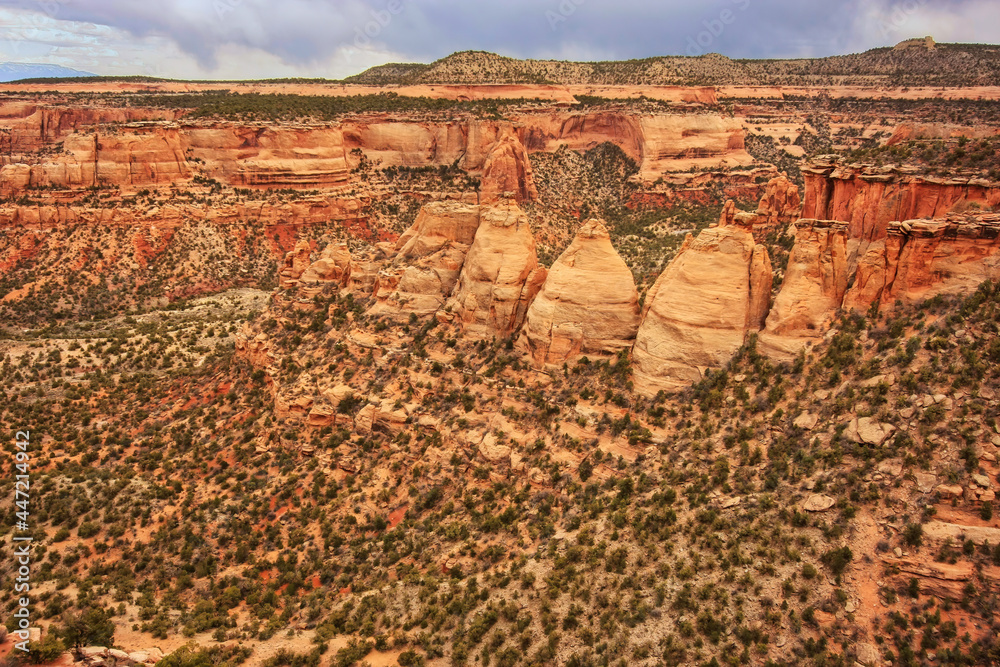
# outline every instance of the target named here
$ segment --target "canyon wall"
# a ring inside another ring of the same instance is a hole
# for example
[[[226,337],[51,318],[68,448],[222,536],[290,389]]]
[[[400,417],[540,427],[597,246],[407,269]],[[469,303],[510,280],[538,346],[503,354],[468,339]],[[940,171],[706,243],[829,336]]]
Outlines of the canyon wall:
[[[973,207],[989,208],[1000,206],[1000,183],[973,177],[938,178],[919,174],[914,169],[891,167],[880,168],[860,165],[850,165],[834,160],[817,160],[802,169],[805,181],[805,202],[801,216],[807,219],[836,220],[849,223],[848,235],[852,238],[870,241],[886,238],[889,222],[943,217],[950,213]]]
[[[562,145],[573,150],[586,150],[608,141],[618,146],[640,166],[640,179],[650,183],[667,172],[747,165],[753,161],[744,148],[744,130],[737,120],[717,114],[642,114],[626,111],[583,112],[552,109],[514,115],[513,122],[469,118],[438,121],[374,114],[328,123],[236,123],[221,121],[184,121],[182,110],[47,106],[17,100],[0,105],[0,128],[7,131],[0,174],[0,193],[11,194],[37,187],[76,188],[105,185],[133,188],[187,181],[198,175],[238,187],[317,188],[347,186],[363,155],[377,167],[461,166],[467,172],[484,175],[484,191],[493,201],[505,192],[514,192],[519,202],[535,199],[528,153],[555,150]]]

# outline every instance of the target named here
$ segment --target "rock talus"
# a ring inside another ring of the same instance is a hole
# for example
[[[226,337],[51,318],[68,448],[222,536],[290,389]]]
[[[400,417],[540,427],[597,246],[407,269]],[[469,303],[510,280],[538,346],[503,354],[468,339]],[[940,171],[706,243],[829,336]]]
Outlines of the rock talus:
[[[527,348],[536,366],[557,365],[582,354],[611,354],[631,346],[639,326],[638,294],[631,271],[614,249],[603,221],[591,219],[585,222],[570,245],[553,264],[539,293],[528,310],[520,344]]]

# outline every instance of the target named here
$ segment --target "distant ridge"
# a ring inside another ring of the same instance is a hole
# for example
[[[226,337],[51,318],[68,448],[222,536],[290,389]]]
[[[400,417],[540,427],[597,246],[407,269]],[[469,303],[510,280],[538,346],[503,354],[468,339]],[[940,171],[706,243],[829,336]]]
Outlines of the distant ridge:
[[[4,83],[26,79],[37,79],[79,77],[92,77],[97,75],[92,73],[56,65],[6,62],[0,64],[0,82]]]
[[[714,53],[696,57],[668,56],[623,61],[575,62],[548,60],[521,60],[481,51],[458,52],[429,64],[392,63],[371,68],[344,81],[348,83],[376,85],[449,84],[546,84],[623,85],[806,85],[923,86],[965,87],[979,85],[1000,85],[1000,46],[980,44],[939,44],[928,38],[904,42],[906,46],[920,45],[928,48],[876,48],[863,53],[820,58],[763,60],[733,59]]]

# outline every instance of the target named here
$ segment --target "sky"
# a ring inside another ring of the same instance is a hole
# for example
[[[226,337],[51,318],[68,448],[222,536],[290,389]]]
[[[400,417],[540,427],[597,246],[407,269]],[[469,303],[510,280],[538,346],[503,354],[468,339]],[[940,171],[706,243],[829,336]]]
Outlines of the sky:
[[[615,60],[663,55],[698,55],[712,51],[736,58],[812,57],[856,52],[930,34],[939,42],[1000,43],[1000,3],[996,0],[339,0],[0,0],[0,61],[54,64],[106,75],[139,75],[193,79],[244,79],[290,77],[341,78],[387,62],[429,62],[461,50],[484,50],[519,58],[582,60]]]

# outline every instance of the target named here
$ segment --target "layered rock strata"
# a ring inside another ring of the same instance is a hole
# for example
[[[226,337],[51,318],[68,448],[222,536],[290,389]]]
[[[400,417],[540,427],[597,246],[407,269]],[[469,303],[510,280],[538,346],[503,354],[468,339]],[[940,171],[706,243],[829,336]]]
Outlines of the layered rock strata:
[[[848,165],[834,159],[812,161],[803,171],[806,191],[802,217],[808,219],[835,220],[849,223],[848,233],[851,238],[868,241],[886,239],[889,223],[915,219],[941,218],[951,213],[970,208],[990,208],[1000,206],[1000,183],[973,177],[938,178],[917,173],[915,169],[891,167],[882,168],[862,165]]]
[[[863,243],[851,237],[849,223],[837,221],[803,220],[796,223],[795,242],[783,283],[760,338],[762,351],[777,359],[791,359],[807,346],[821,340],[841,310],[866,313],[874,306],[887,307],[897,302],[912,303],[941,294],[972,293],[983,281],[1000,279],[1000,214],[987,214],[974,216],[952,216],[931,220],[913,220],[887,223],[887,238]]]

